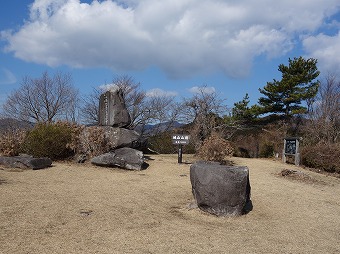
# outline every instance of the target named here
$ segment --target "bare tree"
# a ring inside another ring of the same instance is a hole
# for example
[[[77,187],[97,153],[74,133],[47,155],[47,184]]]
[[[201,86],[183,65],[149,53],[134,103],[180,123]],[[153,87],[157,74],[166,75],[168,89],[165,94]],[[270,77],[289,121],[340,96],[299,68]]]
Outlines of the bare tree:
[[[140,83],[135,82],[133,78],[124,74],[123,76],[116,76],[113,81],[113,84],[117,85],[122,91],[126,106],[129,112],[131,119],[131,123],[129,128],[134,129],[139,125],[145,122],[145,109],[146,93],[140,89]]]
[[[80,113],[82,121],[86,124],[93,125],[97,125],[99,122],[99,101],[102,91],[98,90],[100,89],[93,88],[92,92],[88,95],[82,98],[82,106],[80,110],[82,112]]]
[[[78,91],[72,86],[72,78],[70,74],[64,74],[60,72],[57,73],[51,78],[48,73],[44,72],[40,78],[34,78],[27,76],[23,78],[20,88],[14,91],[7,99],[3,107],[4,114],[9,117],[27,121],[40,122],[52,122],[58,119],[71,119],[75,120],[75,110],[77,106]]]
[[[321,83],[318,94],[314,102],[312,103],[310,112],[308,116],[309,120],[306,127],[307,141],[314,143],[323,142],[328,144],[335,143],[339,143],[340,131],[340,80],[337,79],[335,75],[329,74]]]
[[[184,99],[182,106],[182,113],[181,111],[182,122],[190,123],[191,127],[191,135],[197,149],[202,143],[213,131],[221,133],[224,131],[225,124],[221,116],[225,115],[227,112],[227,107],[223,104],[223,100],[219,98],[217,92],[207,92],[206,87],[202,86],[198,91],[192,98]]]
[[[94,88],[92,92],[87,96],[83,100],[83,105],[81,109],[81,113],[84,123],[89,124],[98,124],[99,120],[99,103],[100,97],[102,93],[107,91],[114,85],[118,86],[122,90],[125,103],[130,115],[132,121],[130,128],[134,128],[140,117],[141,112],[140,111],[141,105],[144,101],[146,96],[144,92],[140,90],[140,83],[136,83],[133,79],[134,78],[124,75],[123,76],[115,76],[112,82],[113,83],[102,86],[98,88]]]
[[[141,105],[141,109],[139,112],[139,116],[136,120],[135,124],[139,131],[145,136],[149,136],[156,135],[169,130],[175,127],[180,113],[180,108],[179,104],[174,101],[174,97],[163,96],[149,97],[147,96],[144,101]],[[152,124],[152,128],[146,128]]]
[[[84,105],[82,109],[82,115],[85,122],[89,124],[97,124],[99,117],[99,100],[100,96],[105,90],[109,90],[111,85],[116,85],[123,91],[123,95],[127,109],[128,109],[131,119],[130,129],[137,129],[143,135],[153,135],[160,131],[164,131],[172,126],[170,125],[174,123],[178,114],[178,108],[175,103],[173,97],[160,96],[156,97],[151,97],[146,94],[146,92],[142,91],[140,87],[140,83],[135,82],[133,78],[129,76],[124,75],[114,77],[112,84],[110,84],[101,89],[94,89],[91,94],[84,99]],[[157,127],[151,132],[149,132],[147,127],[151,124]],[[158,124],[162,123],[162,125]]]

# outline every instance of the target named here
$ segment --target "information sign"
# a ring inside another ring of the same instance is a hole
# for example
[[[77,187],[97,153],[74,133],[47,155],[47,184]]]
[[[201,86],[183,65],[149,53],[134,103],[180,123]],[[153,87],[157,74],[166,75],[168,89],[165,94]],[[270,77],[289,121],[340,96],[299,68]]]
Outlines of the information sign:
[[[185,145],[189,145],[190,135],[178,134],[173,134],[172,137],[172,143],[178,145],[178,163],[182,163],[182,155],[183,151],[182,146]]]
[[[175,144],[181,145],[185,145],[189,144],[190,136],[191,135],[175,134],[173,135],[172,136],[172,143]]]

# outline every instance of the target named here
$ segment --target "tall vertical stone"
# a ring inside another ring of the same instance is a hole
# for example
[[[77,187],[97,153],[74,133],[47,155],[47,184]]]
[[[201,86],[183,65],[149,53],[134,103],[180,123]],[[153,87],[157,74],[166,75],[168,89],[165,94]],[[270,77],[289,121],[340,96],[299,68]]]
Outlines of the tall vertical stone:
[[[100,96],[99,105],[99,125],[105,126],[122,127],[126,127],[131,124],[131,119],[128,111],[126,107],[124,99],[122,90],[118,87],[110,91],[105,92]]]

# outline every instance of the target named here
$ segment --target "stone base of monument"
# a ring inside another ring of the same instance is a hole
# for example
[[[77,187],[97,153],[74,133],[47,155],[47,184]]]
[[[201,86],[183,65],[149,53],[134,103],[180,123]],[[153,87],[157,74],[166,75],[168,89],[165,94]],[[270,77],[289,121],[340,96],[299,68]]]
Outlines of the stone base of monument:
[[[140,134],[133,130],[108,126],[91,126],[89,127],[85,127],[81,134],[80,133],[81,138],[85,144],[91,144],[92,140],[96,135],[101,136],[102,142],[106,141],[104,142],[109,146],[108,149],[115,149],[125,147],[134,147],[140,138]],[[82,151],[85,152],[87,151]]]
[[[2,165],[7,168],[17,168],[25,170],[28,169],[32,169],[34,170],[46,168],[51,166],[52,164],[52,160],[48,158],[35,158],[31,156],[16,156],[10,157],[4,156],[0,156],[0,165]]]
[[[249,171],[247,167],[243,166],[228,166],[213,162],[200,161],[190,166],[190,178],[192,186],[192,192],[199,208],[204,211],[219,216],[238,216],[248,212],[252,209],[252,204],[250,198],[250,192]]]
[[[133,170],[141,170],[143,169],[145,165],[142,152],[131,148],[121,148],[111,152],[100,155],[91,159],[91,163],[99,166],[112,167],[119,167],[124,169]]]

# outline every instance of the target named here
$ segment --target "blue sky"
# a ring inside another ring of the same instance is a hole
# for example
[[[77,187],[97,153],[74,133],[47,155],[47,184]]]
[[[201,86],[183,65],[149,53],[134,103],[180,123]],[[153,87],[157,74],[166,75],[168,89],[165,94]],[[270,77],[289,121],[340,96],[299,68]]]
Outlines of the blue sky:
[[[340,0],[287,0],[278,2],[270,0],[161,0],[119,0],[115,1],[43,0],[2,0],[0,10],[0,105],[10,93],[19,87],[23,76],[40,77],[45,70],[52,74],[57,70],[72,74],[74,84],[84,96],[91,92],[92,88],[110,83],[115,75],[128,75],[141,84],[142,89],[152,94],[156,89],[164,94],[175,95],[179,98],[191,96],[196,87],[204,85],[220,94],[230,108],[247,93],[253,105],[261,94],[257,91],[274,78],[280,79],[280,74],[277,70],[279,63],[287,64],[289,58],[301,56],[317,58],[319,69],[323,75],[340,72]]]

